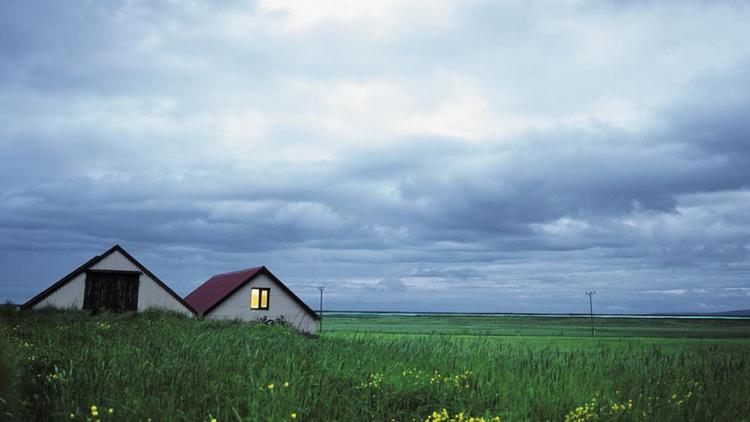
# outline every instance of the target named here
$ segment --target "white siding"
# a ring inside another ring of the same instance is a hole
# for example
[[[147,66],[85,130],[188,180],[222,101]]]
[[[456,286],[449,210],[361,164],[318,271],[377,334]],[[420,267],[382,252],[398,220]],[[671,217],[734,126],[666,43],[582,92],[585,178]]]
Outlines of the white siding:
[[[178,312],[187,315],[193,314],[149,276],[142,273],[140,279],[138,297],[138,310],[143,311],[150,308],[156,308]],[[114,252],[92,267],[92,269],[103,270],[120,270],[141,271],[136,265],[118,251]]]
[[[152,308],[174,311],[191,316],[191,312],[148,275],[141,273],[139,280],[138,299],[138,311],[143,311]],[[83,299],[85,287],[85,274],[84,272],[33,307],[38,308],[49,306],[61,308],[74,308],[81,309],[83,305]],[[89,269],[100,270],[141,271],[135,264],[117,250]]]
[[[82,273],[66,284],[33,306],[33,308],[55,307],[58,308],[72,308],[81,309],[83,306],[83,301],[85,286],[85,273]]]
[[[211,311],[206,317],[210,319],[239,319],[249,321],[254,321],[263,317],[271,319],[276,319],[282,316],[297,330],[313,334],[317,332],[317,321],[296,301],[289,295],[273,280],[262,273],[255,277],[251,282],[244,286]],[[270,288],[269,305],[269,310],[250,310],[250,289],[259,287]]]

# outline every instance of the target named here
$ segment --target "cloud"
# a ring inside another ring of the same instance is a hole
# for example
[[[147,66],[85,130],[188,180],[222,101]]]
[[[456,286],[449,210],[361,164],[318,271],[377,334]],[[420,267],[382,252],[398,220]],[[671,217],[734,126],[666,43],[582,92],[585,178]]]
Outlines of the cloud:
[[[745,117],[750,100],[750,33],[745,26],[750,8],[738,3],[587,3],[435,3],[415,2],[322,3],[313,8],[294,2],[229,3],[224,5],[118,2],[72,9],[53,2],[0,5],[0,264],[6,297],[20,302],[112,243],[120,242],[183,294],[213,273],[266,263],[308,301],[316,297],[315,285],[327,284],[331,307],[342,309],[452,310],[569,312],[579,310],[581,292],[596,288],[602,308],[620,312],[685,311],[747,307],[743,295],[730,294],[747,285],[750,226],[747,215],[750,174],[750,125]]]

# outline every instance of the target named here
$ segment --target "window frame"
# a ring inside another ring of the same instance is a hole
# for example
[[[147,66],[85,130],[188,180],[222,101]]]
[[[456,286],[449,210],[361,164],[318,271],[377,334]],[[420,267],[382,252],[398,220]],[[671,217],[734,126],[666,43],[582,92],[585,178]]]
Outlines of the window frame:
[[[270,306],[270,288],[259,287],[251,288],[250,301],[250,310],[269,310]],[[254,308],[252,305],[253,290],[258,290],[258,307]],[[264,308],[262,305],[262,297],[264,290],[266,293],[266,305]]]

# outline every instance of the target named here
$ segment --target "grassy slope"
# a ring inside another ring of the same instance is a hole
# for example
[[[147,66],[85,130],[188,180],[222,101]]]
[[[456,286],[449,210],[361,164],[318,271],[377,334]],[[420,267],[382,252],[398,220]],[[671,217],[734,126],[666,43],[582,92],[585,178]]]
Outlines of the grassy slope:
[[[585,321],[459,321],[427,319],[418,320],[326,319],[327,327],[337,330],[313,340],[278,327],[264,327],[241,323],[196,321],[163,314],[90,316],[77,312],[34,312],[2,316],[0,335],[9,338],[22,362],[23,420],[69,419],[86,420],[95,404],[101,420],[221,420],[290,420],[294,412],[299,420],[421,420],[440,408],[514,420],[560,420],[577,407],[612,420],[743,420],[750,412],[747,396],[750,391],[750,345],[743,330],[734,324],[658,326],[640,327],[646,333],[668,332],[669,339],[618,339],[639,327],[632,322],[609,340],[558,336],[586,332]],[[372,334],[363,331],[381,331],[395,325],[410,333],[451,332],[464,334],[455,336]],[[675,332],[698,332],[722,339],[717,341],[680,340]],[[469,335],[479,326],[496,334],[511,333],[520,337],[489,337]],[[105,413],[112,406],[113,416]]]

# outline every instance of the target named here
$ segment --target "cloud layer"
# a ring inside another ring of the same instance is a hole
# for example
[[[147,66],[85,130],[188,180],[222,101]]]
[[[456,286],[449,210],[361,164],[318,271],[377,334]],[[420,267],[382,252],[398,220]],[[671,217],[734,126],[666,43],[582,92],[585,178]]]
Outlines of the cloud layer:
[[[182,294],[188,292],[211,274],[265,263],[311,304],[318,284],[325,284],[328,306],[335,309],[514,312],[578,312],[587,310],[585,290],[595,289],[602,312],[709,311],[750,307],[750,58],[750,7],[742,3],[652,2],[505,2],[325,2],[264,1],[226,5],[131,1],[71,6],[50,1],[0,5],[0,285],[4,298],[21,302],[112,243],[120,243]]]

